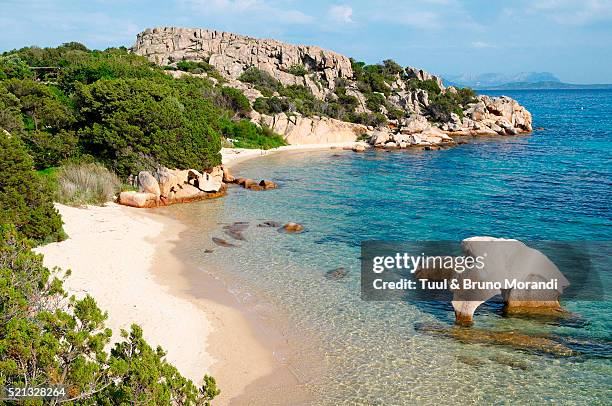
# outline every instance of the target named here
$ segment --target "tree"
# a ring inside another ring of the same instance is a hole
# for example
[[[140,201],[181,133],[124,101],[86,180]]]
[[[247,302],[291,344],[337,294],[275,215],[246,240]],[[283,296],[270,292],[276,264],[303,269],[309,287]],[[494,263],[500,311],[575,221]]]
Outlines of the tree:
[[[116,343],[109,354],[105,349],[111,338],[111,330],[105,327],[106,313],[99,309],[93,298],[89,296],[79,299],[68,297],[59,278],[42,265],[42,256],[32,253],[30,244],[21,238],[13,225],[1,225],[0,230],[0,385],[29,385],[64,385],[67,389],[65,401],[81,404],[117,405],[122,404],[157,404],[208,405],[219,392],[212,377],[204,376],[202,388],[198,388],[165,359],[165,352],[159,347],[154,350],[144,339],[140,327],[133,325],[129,334],[122,331],[123,341]],[[42,400],[33,400],[29,404],[43,404]]]
[[[114,169],[122,177],[159,165],[176,168],[193,168],[201,170],[220,164],[220,135],[218,131],[219,110],[214,107],[209,100],[199,97],[198,88],[189,82],[142,79],[99,80],[91,85],[77,87],[76,102],[82,119],[79,133],[84,149]]]
[[[52,192],[36,176],[32,169],[33,163],[20,139],[3,130],[0,130],[0,184],[0,224],[12,224],[22,236],[41,242],[61,240],[65,237],[60,216],[53,206],[51,198]]]
[[[13,96],[18,99],[18,103],[13,106],[14,111],[18,107],[25,122],[25,131],[19,132],[27,148],[34,159],[36,169],[42,169],[60,164],[59,162],[76,154],[77,143],[78,139],[72,128],[76,121],[73,109],[68,104],[68,99],[61,90],[30,80],[11,79],[4,82],[2,87],[8,94],[5,100]]]

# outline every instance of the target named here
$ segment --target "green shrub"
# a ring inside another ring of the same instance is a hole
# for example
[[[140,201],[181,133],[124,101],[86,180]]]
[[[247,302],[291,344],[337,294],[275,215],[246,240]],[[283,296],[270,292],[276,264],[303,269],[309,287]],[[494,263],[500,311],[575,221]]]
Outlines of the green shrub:
[[[33,170],[33,163],[25,147],[18,137],[9,135],[4,130],[0,130],[0,181],[0,224],[11,224],[23,236],[39,242],[45,242],[62,240],[65,236],[63,231],[61,218],[53,206],[52,199],[52,192],[45,183],[38,178]]]
[[[201,170],[220,164],[220,135],[217,129],[221,112],[207,100],[200,97],[201,89],[192,82],[180,81],[171,82],[136,79],[99,80],[93,84],[77,88],[76,99],[82,122],[82,128],[79,133],[84,150],[97,158],[124,178],[145,169],[151,170],[158,164],[174,168],[192,168]]]
[[[270,149],[285,145],[287,144],[282,137],[274,132],[266,126],[258,126],[248,120],[241,120],[237,122],[227,121],[224,124],[223,132],[226,137],[232,139],[235,147],[242,148],[253,148]]]
[[[394,75],[403,73],[404,71],[403,67],[391,59],[388,59],[383,61],[384,71],[387,75]]]
[[[116,193],[120,191],[121,183],[117,176],[100,164],[91,163],[89,164],[72,164],[60,167],[56,174],[58,186],[57,193],[57,198],[60,203],[76,206],[80,206],[89,204],[96,205],[101,205],[113,199]]]
[[[221,94],[224,98],[223,103],[224,106],[229,109],[236,112],[238,115],[245,116],[252,110],[249,101],[242,91],[238,89],[232,88],[227,86],[221,87]]]
[[[24,124],[21,112],[21,104],[18,98],[13,94],[8,92],[0,81],[0,130],[3,129],[13,134],[21,134],[24,128]]]
[[[109,354],[104,348],[110,344],[111,330],[104,325],[107,317],[90,295],[78,300],[73,296],[69,297],[56,273],[52,273],[42,265],[42,256],[32,253],[30,244],[21,238],[12,224],[0,224],[0,386],[36,386],[63,385],[69,389],[68,396],[78,399],[77,404],[117,405],[121,404],[164,405],[174,404],[187,405],[210,405],[210,401],[220,393],[212,376],[204,376],[202,388],[198,388],[189,380],[180,375],[176,368],[167,362],[164,351],[159,347],[154,349],[145,341],[140,327],[132,325],[130,333],[122,332],[123,340],[113,345]],[[30,401],[26,404],[44,404]]]
[[[6,56],[0,56],[0,80],[11,79],[11,78],[22,79],[30,79],[35,77],[34,73],[29,67],[26,62],[17,56],[11,55]]]
[[[258,112],[262,114],[278,114],[284,112],[292,111],[289,99],[274,96],[269,98],[263,97],[257,98],[253,104],[253,108]]]
[[[205,73],[209,76],[216,79],[218,81],[223,83],[225,80],[215,68],[206,61],[198,61],[200,62],[192,61],[184,61],[177,62],[177,69],[183,71],[195,74],[201,74]]]
[[[430,99],[430,103],[428,110],[433,119],[440,122],[448,122],[451,118],[451,113],[455,113],[462,119],[464,115],[463,111],[467,104],[476,102],[475,93],[471,88],[460,88],[456,93],[446,92],[443,94],[439,94]]]
[[[293,75],[298,76],[305,76],[308,72],[304,65],[300,64],[294,64],[289,68],[287,72]]]
[[[243,82],[253,84],[255,88],[259,90],[266,97],[270,97],[273,93],[278,91],[282,89],[282,84],[268,73],[255,67],[251,67],[242,73],[238,79]]]
[[[394,106],[387,105],[387,117],[392,120],[397,120],[405,117],[406,116],[406,112],[404,110],[393,107]]]
[[[464,107],[468,104],[476,102],[476,94],[473,89],[469,88],[470,87],[467,87],[463,88],[457,89],[457,93],[456,98],[457,98],[459,103]]]
[[[440,122],[448,122],[451,118],[451,113],[455,113],[462,117],[463,117],[463,111],[457,96],[448,92],[446,93],[437,95],[432,98],[428,107],[428,111],[433,119]]]
[[[437,82],[433,79],[421,80],[415,78],[411,78],[407,84],[409,89],[414,91],[419,89],[426,90],[431,98],[432,97],[441,93],[441,90]]]
[[[369,94],[366,100],[366,105],[368,109],[374,112],[380,112],[381,107],[385,105],[386,103],[386,99],[383,94],[377,93],[372,93],[370,94]]]
[[[20,135],[34,160],[35,168],[40,169],[56,165],[63,160],[73,156],[77,153],[78,138],[72,128],[76,121],[75,114],[66,95],[60,89],[42,84],[29,79],[24,80],[13,79],[2,82],[0,92],[5,93],[0,98],[0,105],[4,104],[8,108],[0,113],[0,125],[13,133]]]
[[[338,96],[338,102],[344,109],[348,111],[352,111],[359,105],[359,101],[357,97],[350,95],[343,94]]]
[[[352,112],[347,114],[346,119],[351,122],[364,125],[377,127],[385,124],[387,120],[386,116],[381,113],[356,113]]]
[[[61,89],[67,92],[73,92],[77,83],[90,84],[98,80],[104,79],[108,80],[122,78],[133,78],[170,79],[163,73],[163,69],[154,65],[144,57],[129,52],[125,49],[121,48],[111,48],[101,52],[99,51],[88,52],[78,51],[71,51],[65,55],[63,61],[65,65],[59,72],[58,82]]]

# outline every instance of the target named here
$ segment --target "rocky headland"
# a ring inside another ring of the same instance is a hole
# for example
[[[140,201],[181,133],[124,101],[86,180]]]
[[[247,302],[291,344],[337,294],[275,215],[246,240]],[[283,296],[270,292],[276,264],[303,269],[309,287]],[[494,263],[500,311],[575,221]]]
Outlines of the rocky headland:
[[[471,90],[444,86],[441,78],[415,67],[402,67],[389,59],[378,65],[365,65],[343,55],[315,46],[293,45],[269,39],[258,39],[232,33],[204,29],[164,27],[145,30],[138,35],[133,51],[168,69],[173,76],[190,75],[206,76],[216,82],[241,90],[254,108],[249,118],[258,125],[264,125],[283,136],[289,144],[315,144],[367,140],[371,146],[387,148],[436,148],[456,144],[454,136],[497,135],[515,135],[532,132],[532,115],[516,101],[508,97],[492,97],[474,94]],[[185,72],[176,68],[183,61],[206,63],[216,72]],[[262,72],[280,85],[270,88],[252,78],[254,72]],[[307,108],[302,105],[305,98],[295,98],[295,93],[306,94]]]

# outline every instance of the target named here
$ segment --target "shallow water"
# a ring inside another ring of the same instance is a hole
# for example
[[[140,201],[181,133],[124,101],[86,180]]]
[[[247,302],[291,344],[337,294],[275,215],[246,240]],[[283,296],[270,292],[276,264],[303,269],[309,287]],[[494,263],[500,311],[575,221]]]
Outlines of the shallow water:
[[[319,404],[520,403],[609,404],[612,384],[612,326],[610,301],[563,303],[575,316],[565,321],[502,317],[500,304],[484,305],[476,314],[476,327],[496,331],[515,331],[525,334],[550,336],[581,353],[576,356],[562,358],[500,346],[466,343],[421,331],[420,326],[452,326],[454,318],[450,304],[362,301],[360,294],[360,242],[366,240],[459,240],[479,234],[527,240],[612,241],[612,193],[611,189],[612,91],[507,91],[534,114],[534,127],[545,127],[530,136],[469,139],[469,144],[443,151],[397,152],[371,151],[361,154],[338,150],[273,155],[248,161],[233,170],[244,177],[273,179],[281,186],[275,191],[255,192],[232,187],[227,198],[168,208],[191,225],[183,240],[184,252],[204,269],[219,269],[231,282],[231,289],[240,300],[252,303],[272,319],[276,311],[286,314],[308,348],[296,346],[295,353],[275,355],[289,364],[295,373],[314,394],[313,403]],[[256,227],[262,220],[295,221],[305,225],[306,232],[294,235],[280,233],[274,228]],[[244,241],[234,241],[222,231],[222,223],[249,221]],[[325,278],[326,271],[344,266],[349,274],[341,281]],[[309,362],[308,350],[325,355],[323,370]],[[237,248],[220,248],[210,240],[213,235],[236,243]],[[609,271],[600,275],[607,298],[611,277]],[[216,232],[203,232],[204,224],[216,223]],[[202,252],[211,247],[214,253]]]

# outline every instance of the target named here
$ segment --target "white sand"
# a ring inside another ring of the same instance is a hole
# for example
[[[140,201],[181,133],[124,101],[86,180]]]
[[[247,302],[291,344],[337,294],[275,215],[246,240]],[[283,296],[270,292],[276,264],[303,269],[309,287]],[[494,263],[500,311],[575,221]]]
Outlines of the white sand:
[[[248,395],[255,382],[270,382],[271,377],[278,377],[279,366],[272,353],[255,334],[249,321],[241,310],[231,304],[233,297],[221,287],[211,285],[197,270],[189,272],[171,252],[185,226],[178,222],[155,213],[155,209],[138,209],[110,203],[106,207],[91,206],[80,208],[56,205],[62,216],[69,240],[40,247],[35,251],[44,254],[44,265],[73,271],[65,283],[65,289],[80,298],[87,294],[95,298],[100,308],[108,312],[107,326],[113,330],[113,341],[121,340],[120,329],[128,329],[133,322],[140,325],[147,341],[154,346],[161,345],[167,353],[167,359],[178,368],[181,373],[199,385],[205,373],[215,376],[222,393],[215,401],[214,405],[241,404],[240,397]],[[199,284],[198,291],[203,293],[201,297],[194,297],[192,290],[194,284]],[[212,289],[211,296],[205,297]]]
[[[221,152],[222,156],[222,163],[227,166],[231,167],[243,161],[257,157],[264,156],[281,152],[316,150],[333,149],[350,148],[357,144],[368,145],[362,142],[352,141],[344,142],[321,144],[312,144],[290,145],[280,147],[266,150],[260,149],[228,148],[222,148]]]
[[[197,286],[203,297],[194,297],[193,284],[202,284],[201,274],[185,269],[180,260],[172,255],[172,250],[185,226],[178,222],[155,213],[155,209],[138,209],[110,203],[106,207],[91,206],[80,208],[56,205],[64,222],[64,229],[70,238],[65,241],[46,245],[35,250],[44,255],[44,263],[48,268],[56,267],[73,272],[64,285],[69,292],[79,297],[89,294],[94,297],[101,309],[108,312],[107,326],[113,330],[113,341],[121,340],[120,329],[129,330],[131,323],[142,326],[146,340],[153,346],[161,345],[167,353],[167,358],[185,376],[199,384],[205,373],[214,375],[222,392],[213,404],[251,404],[250,395],[258,396],[279,384],[288,392],[295,390],[296,380],[274,357],[270,348],[261,342],[267,340],[265,332],[259,331],[255,335],[252,322],[247,319],[244,312],[232,303],[233,298],[221,287]],[[270,150],[222,149],[223,163],[229,166],[255,157],[282,152],[352,147],[356,142],[286,146]],[[207,297],[209,289],[215,292]]]
[[[65,282],[66,289],[80,297],[89,294],[95,298],[100,308],[109,313],[107,324],[113,331],[113,340],[120,340],[119,329],[128,329],[133,322],[143,327],[145,337],[153,346],[162,345],[168,353],[168,358],[186,376],[199,383],[205,372],[209,370],[213,362],[211,355],[205,351],[205,343],[211,333],[212,325],[205,314],[189,301],[170,294],[167,288],[156,281],[152,271],[156,248],[172,242],[176,235],[162,235],[164,224],[134,209],[113,204],[103,207],[76,208],[56,205],[65,223],[64,228],[70,238],[62,242],[49,244],[36,250],[44,255],[44,264],[48,267],[58,267],[72,270],[72,274]]]

